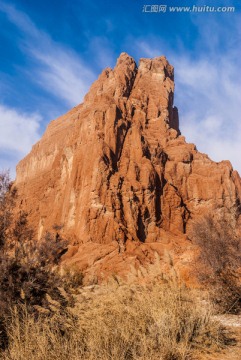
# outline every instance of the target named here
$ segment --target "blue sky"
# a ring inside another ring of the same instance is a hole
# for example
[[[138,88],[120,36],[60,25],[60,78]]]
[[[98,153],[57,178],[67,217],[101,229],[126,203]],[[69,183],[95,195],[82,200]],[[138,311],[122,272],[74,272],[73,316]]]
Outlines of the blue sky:
[[[0,0],[0,138],[0,169],[10,169],[14,177],[16,163],[30,151],[31,147],[42,135],[48,123],[82,101],[83,97],[91,84],[105,67],[109,66],[113,67],[119,54],[124,51],[128,53],[137,60],[141,57],[152,57],[164,55],[175,68],[175,104],[179,109],[181,131],[189,142],[194,142],[200,151],[207,153],[215,161],[230,159],[235,169],[241,173],[241,124],[240,120],[241,88],[240,79],[241,57],[241,8],[239,0],[209,0],[205,1],[177,0],[122,0],[117,1],[101,0],[85,1],[81,0],[63,1],[65,0],[39,1],[28,0],[6,1]],[[172,13],[167,9],[166,13],[143,12],[143,5],[158,5],[173,6],[235,6],[235,12],[213,13]]]

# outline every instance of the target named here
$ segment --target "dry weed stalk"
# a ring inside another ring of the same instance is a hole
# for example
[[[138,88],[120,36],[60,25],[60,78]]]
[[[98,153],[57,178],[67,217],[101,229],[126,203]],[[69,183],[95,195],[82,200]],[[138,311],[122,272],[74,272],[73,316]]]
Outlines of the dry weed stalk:
[[[184,360],[189,359],[195,349],[202,350],[216,348],[222,344],[223,338],[222,332],[219,326],[210,319],[212,308],[207,303],[205,307],[197,299],[197,295],[184,287],[174,285],[168,286],[156,284],[150,284],[145,286],[130,284],[118,284],[113,282],[104,286],[97,286],[90,288],[82,288],[76,296],[76,302],[74,307],[60,307],[53,299],[48,296],[49,307],[54,305],[55,309],[50,316],[44,313],[44,309],[39,309],[40,314],[37,320],[25,310],[15,311],[12,316],[8,329],[8,334],[10,341],[8,349],[1,354],[3,360],[57,360],[74,359],[92,360],[96,359],[105,360],[113,359],[124,360],[171,360]]]

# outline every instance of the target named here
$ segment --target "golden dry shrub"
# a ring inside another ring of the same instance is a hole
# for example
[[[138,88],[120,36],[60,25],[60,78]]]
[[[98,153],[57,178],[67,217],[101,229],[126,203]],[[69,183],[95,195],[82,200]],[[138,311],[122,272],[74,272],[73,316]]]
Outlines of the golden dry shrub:
[[[112,359],[125,360],[178,360],[191,359],[193,351],[218,348],[222,343],[223,339],[222,330],[219,325],[211,320],[211,307],[206,301],[205,306],[192,291],[177,285],[169,286],[154,284],[148,286],[132,285],[117,285],[111,285],[82,288],[76,296],[76,303],[74,307],[55,310],[52,316],[41,314],[37,320],[25,310],[15,310],[8,325],[9,347],[1,355],[3,360],[63,360],[67,359],[76,360],[108,360]]]

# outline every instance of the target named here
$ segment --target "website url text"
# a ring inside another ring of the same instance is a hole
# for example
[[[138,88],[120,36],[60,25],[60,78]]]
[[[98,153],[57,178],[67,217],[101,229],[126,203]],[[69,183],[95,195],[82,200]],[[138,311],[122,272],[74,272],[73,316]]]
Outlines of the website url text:
[[[235,7],[227,6],[221,6],[217,7],[213,6],[205,6],[207,5],[202,6],[198,6],[194,5],[190,7],[184,6],[177,6],[157,5],[144,5],[142,11],[142,12],[149,13],[157,13],[176,12],[183,13],[185,12],[190,13],[195,12],[193,13],[206,12],[216,12],[220,13],[229,12],[235,12]]]

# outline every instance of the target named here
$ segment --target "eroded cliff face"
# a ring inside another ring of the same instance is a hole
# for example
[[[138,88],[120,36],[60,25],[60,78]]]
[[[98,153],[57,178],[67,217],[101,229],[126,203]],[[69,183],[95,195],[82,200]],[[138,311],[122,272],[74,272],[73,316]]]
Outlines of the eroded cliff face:
[[[174,83],[174,70],[165,57],[150,59],[141,59],[138,69],[134,59],[122,52],[114,69],[106,68],[90,89],[83,102],[65,115],[50,123],[43,137],[33,148],[29,155],[18,164],[16,183],[21,201],[21,207],[29,212],[30,220],[38,230],[39,238],[55,224],[63,225],[63,234],[72,241],[65,262],[77,263],[79,267],[88,271],[103,273],[126,271],[138,262],[143,263],[156,252],[163,258],[166,248],[178,262],[183,261],[182,254],[188,251],[192,246],[188,238],[189,230],[193,221],[200,215],[210,211],[220,213],[224,211],[234,214],[233,221],[238,220],[237,207],[240,203],[241,193],[240,178],[227,160],[217,164],[210,160],[207,155],[199,153],[194,144],[187,144],[184,137],[180,134],[177,109],[173,105]]]

